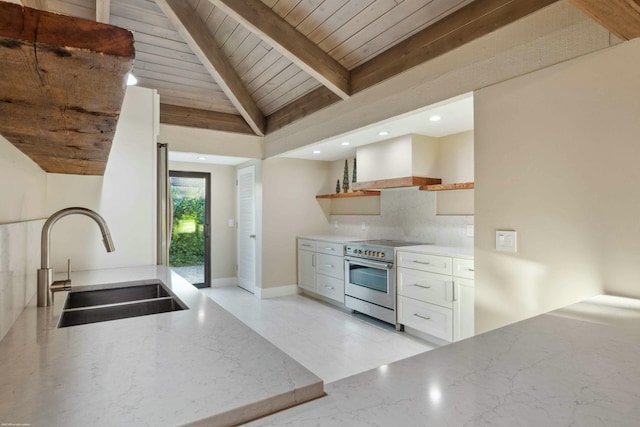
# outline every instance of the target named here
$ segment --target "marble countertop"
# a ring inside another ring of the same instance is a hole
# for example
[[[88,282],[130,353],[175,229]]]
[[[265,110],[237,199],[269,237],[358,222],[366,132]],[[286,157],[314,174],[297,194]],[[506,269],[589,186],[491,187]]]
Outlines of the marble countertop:
[[[636,426],[640,417],[640,308],[638,303],[617,302],[606,296],[599,297],[461,341],[326,385],[327,396],[253,422],[249,426],[415,426],[420,425],[451,426]]]
[[[299,238],[313,240],[340,243],[345,243],[351,241],[361,241],[365,239],[352,236],[334,235],[303,235],[297,237]]]
[[[322,380],[285,354],[201,293],[179,276],[162,266],[145,267],[71,273],[73,285],[95,285],[147,279],[160,279],[190,309],[180,311],[63,328],[56,327],[65,294],[57,294],[54,307],[36,308],[33,300],[0,343],[0,425],[12,423],[35,426],[96,426],[133,425],[137,426],[216,425],[235,425],[324,395]]]
[[[396,248],[397,251],[404,251],[440,255],[449,256],[459,258],[470,259],[474,258],[474,247],[455,247],[432,245],[417,245],[415,246],[407,246]]]

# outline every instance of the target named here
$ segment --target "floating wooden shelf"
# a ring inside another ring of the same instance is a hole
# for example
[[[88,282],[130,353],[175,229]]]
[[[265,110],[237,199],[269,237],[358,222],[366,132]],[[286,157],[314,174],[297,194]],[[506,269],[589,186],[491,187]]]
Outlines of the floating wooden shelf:
[[[408,177],[361,182],[352,183],[353,190],[374,190],[396,188],[441,184],[441,179],[437,178],[419,177],[412,176]]]
[[[362,197],[379,196],[381,192],[377,191],[354,191],[347,193],[341,193],[321,195],[316,196],[317,199],[332,199],[345,198]]]
[[[446,184],[424,185],[420,186],[418,190],[429,191],[442,191],[451,190],[470,189],[474,189],[474,182],[467,182],[463,183],[454,183]]]

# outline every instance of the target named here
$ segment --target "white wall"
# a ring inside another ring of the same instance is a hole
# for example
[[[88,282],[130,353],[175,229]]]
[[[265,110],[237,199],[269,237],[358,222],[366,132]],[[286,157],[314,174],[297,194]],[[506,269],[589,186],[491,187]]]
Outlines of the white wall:
[[[36,273],[40,263],[40,249],[39,244],[43,220],[37,220],[46,216],[46,173],[24,154],[0,135],[0,220],[0,340],[4,336],[27,304],[35,296],[36,282]]]
[[[47,175],[47,217],[62,208],[77,206],[93,209],[104,217],[110,229],[116,251],[108,254],[102,243],[102,237],[96,224],[88,217],[75,215],[62,218],[53,228],[51,242],[51,261],[55,272],[66,270],[66,260],[71,259],[71,270],[81,270],[155,264],[156,182],[156,126],[154,122],[154,110],[156,106],[155,91],[130,85],[127,90],[104,177],[52,174]]]
[[[218,131],[206,129],[194,128],[173,125],[161,124],[160,129],[159,142],[168,144],[170,151],[188,152],[224,156],[258,159],[264,159],[263,137],[236,133]]]
[[[640,297],[640,193],[637,186],[640,181],[640,40],[636,40],[478,91],[475,95],[476,217],[475,255],[476,265],[476,331],[481,332],[548,311],[602,292]],[[499,253],[494,250],[496,229],[515,229],[518,233],[518,253]]]
[[[2,200],[0,204],[0,224],[18,222],[46,217],[46,173],[28,157],[2,136],[0,136],[0,196]]]
[[[439,146],[435,177],[441,178],[443,183],[473,182],[475,177],[474,170],[474,132],[471,130],[446,136],[438,139]]]
[[[329,170],[330,164],[326,162],[284,158],[272,158],[264,161],[262,175],[263,199],[263,279],[262,288],[266,288],[296,284],[297,280],[296,266],[297,254],[296,236],[306,234],[329,234],[328,218],[315,198],[316,195],[335,191],[335,181],[329,179]],[[333,187],[329,184],[333,181]]]
[[[235,265],[236,261],[236,231],[235,226],[229,227],[228,223],[230,219],[235,222],[236,214],[236,189],[235,185],[236,173],[236,166],[230,166],[198,163],[176,162],[170,161],[169,170],[203,172],[211,174],[211,214],[210,218],[211,254],[211,280],[236,277]]]

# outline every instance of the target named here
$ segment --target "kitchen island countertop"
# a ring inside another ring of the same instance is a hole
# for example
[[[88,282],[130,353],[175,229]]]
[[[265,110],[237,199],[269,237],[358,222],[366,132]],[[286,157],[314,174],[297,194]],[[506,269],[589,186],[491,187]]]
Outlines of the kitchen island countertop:
[[[636,426],[640,417],[640,303],[636,300],[607,296],[599,296],[580,303],[445,346],[326,385],[327,396],[250,423],[250,426],[480,426]]]
[[[143,267],[71,273],[73,285],[95,285],[159,278],[190,309],[181,311],[61,328],[56,327],[65,294],[57,294],[54,307],[35,307],[35,300],[26,308],[0,343],[0,424],[43,426],[172,426],[188,424],[203,425],[235,425],[323,395],[323,383],[320,379],[216,304],[179,276],[162,266]]]

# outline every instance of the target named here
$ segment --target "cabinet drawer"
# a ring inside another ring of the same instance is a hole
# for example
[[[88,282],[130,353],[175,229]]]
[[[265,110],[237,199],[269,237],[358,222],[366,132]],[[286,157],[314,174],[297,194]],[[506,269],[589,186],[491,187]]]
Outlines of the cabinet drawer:
[[[300,249],[310,251],[315,251],[316,249],[316,241],[312,240],[304,239],[298,239],[298,249]]]
[[[432,273],[409,269],[400,267],[397,271],[397,293],[400,295],[449,308],[452,308],[453,302],[453,282],[451,276]]]
[[[328,275],[342,280],[344,277],[344,262],[342,256],[329,255],[322,253],[316,253],[316,272]]]
[[[316,274],[316,292],[319,294],[337,301],[343,303],[344,303],[344,280],[324,275],[322,274]]]
[[[316,241],[316,252],[332,255],[336,255],[342,257],[344,254],[344,245],[340,243],[333,243],[320,241]]]
[[[453,261],[453,276],[465,278],[474,279],[474,260],[454,258]]]
[[[403,267],[436,273],[450,275],[452,274],[452,258],[434,255],[397,251],[397,262],[399,267]]]
[[[453,341],[452,310],[435,305],[422,302],[401,296],[398,296],[398,323],[411,327],[420,331],[448,341]]]

